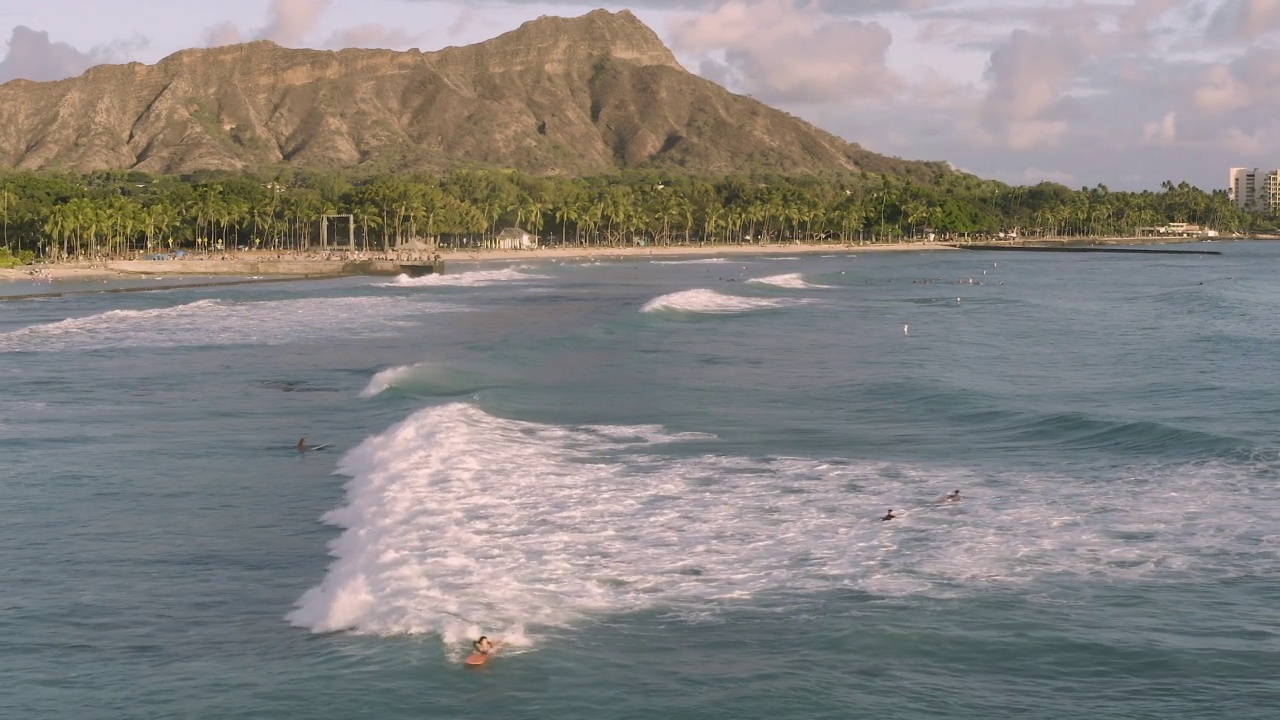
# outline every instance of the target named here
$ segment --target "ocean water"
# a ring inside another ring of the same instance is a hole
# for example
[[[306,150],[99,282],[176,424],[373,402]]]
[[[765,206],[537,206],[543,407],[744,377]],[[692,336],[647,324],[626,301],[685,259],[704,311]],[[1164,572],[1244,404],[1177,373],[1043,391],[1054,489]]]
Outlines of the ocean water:
[[[0,301],[0,514],[5,540],[0,546],[0,718],[878,718],[1274,718],[1280,705],[1280,244],[1222,243],[1220,257],[937,252],[829,256],[545,261],[451,267],[447,276],[419,279],[362,278]],[[462,668],[468,640],[483,633],[508,643],[482,671]],[[293,447],[301,436],[333,447],[301,456]]]

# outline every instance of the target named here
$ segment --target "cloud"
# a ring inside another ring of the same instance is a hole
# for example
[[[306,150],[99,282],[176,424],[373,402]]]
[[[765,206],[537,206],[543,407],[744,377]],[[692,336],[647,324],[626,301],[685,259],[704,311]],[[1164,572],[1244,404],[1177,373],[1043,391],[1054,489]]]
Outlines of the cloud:
[[[1144,123],[1143,136],[1145,141],[1154,144],[1172,144],[1177,138],[1176,123],[1177,111],[1168,111],[1160,121]]]
[[[377,23],[363,23],[340,29],[323,41],[315,41],[314,36],[330,7],[329,0],[273,0],[269,6],[266,26],[248,33],[232,22],[219,23],[205,31],[205,46],[210,47],[241,43],[252,40],[268,40],[287,47],[319,47],[338,49],[351,47],[396,49],[409,47],[421,40],[423,36]]]
[[[36,81],[50,81],[78,75],[94,64],[90,56],[65,43],[50,41],[48,33],[23,26],[16,26],[7,44],[8,50],[4,60],[0,62],[0,83],[19,78]]]
[[[1068,37],[1014,30],[1005,43],[992,52],[987,73],[990,89],[981,104],[980,112],[984,127],[1012,148],[1020,150],[1057,144],[1067,129],[1067,124],[1062,117],[1064,92],[1076,76],[1084,59],[1084,54],[1075,42]]]
[[[1229,40],[1253,40],[1280,28],[1280,0],[1229,0],[1220,6],[1210,19],[1210,33]]]
[[[350,27],[337,31],[324,42],[325,47],[336,49],[357,47],[362,48],[376,48],[395,49],[411,47],[424,37],[420,34],[414,34],[375,23],[368,23]]]
[[[671,29],[676,50],[698,57],[699,65],[712,75],[769,101],[823,103],[854,96],[885,98],[898,91],[903,81],[885,65],[886,53],[893,40],[889,31],[879,23],[840,19],[823,12],[818,3],[802,3],[797,0],[728,0],[709,13],[680,23]]]
[[[1232,71],[1228,66],[1220,64],[1210,67],[1205,73],[1201,83],[1194,93],[1195,104],[1204,111],[1215,114],[1232,111],[1250,105],[1250,88],[1235,77]]]
[[[204,43],[206,47],[217,47],[245,42],[245,38],[238,26],[228,21],[217,24],[205,31]]]
[[[205,34],[205,45],[211,47],[244,42],[247,38],[253,40],[268,40],[284,46],[293,47],[299,46],[316,28],[328,5],[327,0],[272,0],[268,10],[267,25],[247,35],[233,22],[223,22],[208,29]]]
[[[66,43],[51,41],[47,32],[34,30],[24,26],[16,26],[7,44],[7,53],[0,65],[0,83],[20,78],[39,82],[59,80],[79,75],[92,66],[108,62],[117,62],[127,59],[133,52],[146,46],[147,41],[140,37],[96,47],[87,52],[83,52]]]
[[[285,46],[295,46],[302,42],[316,27],[327,6],[326,0],[272,0],[269,23],[260,33],[261,39],[268,39]]]

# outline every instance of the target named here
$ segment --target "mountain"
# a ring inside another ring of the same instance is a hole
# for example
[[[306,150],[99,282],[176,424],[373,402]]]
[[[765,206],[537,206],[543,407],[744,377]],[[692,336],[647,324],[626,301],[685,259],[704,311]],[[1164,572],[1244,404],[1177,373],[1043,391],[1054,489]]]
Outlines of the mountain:
[[[676,167],[695,172],[767,171],[822,174],[857,170],[934,176],[944,167],[876,155],[798,119],[685,71],[655,33],[630,13],[598,10],[574,19],[544,17],[484,43],[432,52],[349,49],[336,52],[287,49],[266,41],[178,52],[153,65],[136,64],[95,66],[78,78],[42,83],[18,80],[1,85],[0,165],[29,169],[135,169],[158,173],[188,173],[200,169],[237,170],[283,165],[330,169],[358,167],[368,171],[443,170],[461,166],[502,166],[543,174],[590,174],[635,167]]]

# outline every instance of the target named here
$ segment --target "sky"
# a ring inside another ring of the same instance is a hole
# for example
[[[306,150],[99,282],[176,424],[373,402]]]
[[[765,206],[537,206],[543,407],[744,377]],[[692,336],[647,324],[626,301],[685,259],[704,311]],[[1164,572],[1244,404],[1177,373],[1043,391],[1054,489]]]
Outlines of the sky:
[[[1280,168],[1280,0],[677,0],[558,0],[5,0],[0,6],[0,34],[8,37],[0,64],[0,83],[19,77],[40,81],[75,76],[94,64],[136,61],[152,63],[178,50],[268,38],[284,46],[329,49],[360,47],[432,50],[486,40],[542,15],[577,16],[596,8],[629,9],[659,34],[687,69],[817,125],[875,152],[918,160],[945,160],[963,171],[1016,184],[1056,181],[1074,188],[1102,184],[1116,190],[1158,189],[1164,180],[1187,181],[1206,190],[1225,188],[1230,166]]]

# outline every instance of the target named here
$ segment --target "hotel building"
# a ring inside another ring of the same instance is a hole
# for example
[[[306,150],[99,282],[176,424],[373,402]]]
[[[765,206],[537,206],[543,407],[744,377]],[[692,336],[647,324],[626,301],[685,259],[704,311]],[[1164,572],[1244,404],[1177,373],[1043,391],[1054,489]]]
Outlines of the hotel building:
[[[1231,200],[1241,209],[1262,212],[1280,209],[1280,170],[1266,171],[1244,168],[1230,168],[1228,193]]]

